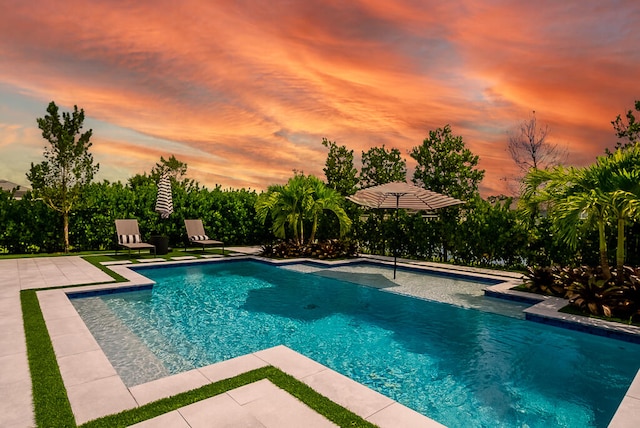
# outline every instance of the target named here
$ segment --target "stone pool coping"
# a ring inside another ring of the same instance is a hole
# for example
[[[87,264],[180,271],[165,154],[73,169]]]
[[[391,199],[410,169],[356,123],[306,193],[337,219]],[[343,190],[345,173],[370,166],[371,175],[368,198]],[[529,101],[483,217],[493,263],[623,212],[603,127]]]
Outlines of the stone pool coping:
[[[55,319],[62,315],[60,308],[55,308],[65,300],[90,337],[84,339],[68,337],[54,340],[47,316],[45,317],[57,355],[59,351],[56,346],[67,347],[67,352],[89,353],[83,358],[69,358],[63,362],[70,364],[65,373],[83,372],[83,364],[97,364],[95,373],[103,373],[99,379],[91,379],[91,375],[85,370],[86,379],[82,386],[75,384],[67,386],[67,379],[60,365],[76,418],[85,417],[84,421],[123,410],[122,405],[132,407],[147,402],[143,398],[145,394],[154,394],[145,391],[161,390],[167,396],[194,388],[202,385],[191,386],[194,378],[202,379],[201,375],[210,382],[214,382],[205,373],[217,370],[210,366],[151,382],[131,388],[126,388],[98,346],[88,342],[95,341],[64,293],[104,289],[109,289],[154,284],[150,280],[134,270],[136,266],[128,265],[111,265],[110,269],[128,279],[128,282],[42,291],[41,305],[48,306],[47,300],[51,301],[51,315],[54,332],[57,327]],[[436,422],[391,400],[393,404],[380,407],[374,414],[360,413],[362,406],[353,402],[354,398],[371,394],[371,400],[390,399],[303,356],[285,347],[281,346],[218,364],[231,364],[225,370],[234,370],[234,364],[238,364],[242,367],[257,358],[267,364],[271,364],[296,377],[296,366],[318,365],[332,377],[345,382],[336,392],[333,380],[318,387],[311,383],[313,378],[304,377],[300,379],[322,394],[368,420],[382,427],[398,426],[399,417],[407,418],[403,426],[443,426]],[[486,295],[493,297],[498,297],[527,302],[533,305],[525,310],[525,317],[531,321],[554,320],[565,326],[582,326],[586,328],[602,328],[601,324],[605,322],[605,331],[622,331],[626,334],[640,335],[640,330],[636,327],[632,329],[605,321],[586,318],[557,312],[559,308],[566,305],[566,300],[537,296],[509,289],[521,283],[522,275],[511,273],[425,262],[401,261],[397,264],[400,268],[458,273],[502,280],[504,282],[486,288]],[[637,426],[640,416],[640,371],[639,371],[608,427],[617,428]],[[234,259],[253,259],[265,261],[272,264],[289,264],[303,262],[310,262],[329,266],[342,265],[374,260],[381,263],[390,264],[388,260],[373,257],[336,261],[323,261],[303,259],[275,260],[252,256],[239,256]],[[120,410],[104,409],[92,409],[97,401],[108,407],[110,399],[89,397],[91,393],[98,394],[105,394],[104,386],[110,382],[113,386],[113,393],[119,390],[115,396],[119,402]],[[145,264],[148,267],[223,261],[223,259],[215,260],[190,260]],[[69,330],[65,332],[64,322],[58,335],[63,336],[76,334],[73,329],[80,327],[67,319]],[[53,296],[53,291],[64,294],[63,298]],[[70,377],[69,383],[77,382],[76,378]],[[95,412],[106,412],[96,417]],[[63,355],[59,360],[64,359],[71,355]],[[281,360],[283,354],[289,354],[285,359]],[[118,379],[104,380],[115,376]],[[75,402],[71,400],[72,390]],[[241,371],[225,377],[242,373]],[[67,312],[67,317],[74,315]],[[92,386],[84,385],[95,382]],[[132,400],[127,399],[127,393]],[[51,296],[44,295],[51,292]],[[74,364],[80,364],[77,368]]]
[[[439,423],[284,346],[278,346],[208,366],[131,387],[126,387],[67,297],[67,293],[76,293],[150,285],[152,281],[131,269],[132,265],[114,265],[108,267],[126,278],[129,282],[94,285],[38,291],[37,295],[58,361],[59,367],[77,424],[135,407],[227,378],[264,366],[271,365],[303,382],[321,394],[382,428],[399,426],[414,427],[443,427]],[[309,424],[309,417],[319,417],[317,413],[304,406],[307,410],[300,414],[300,426]],[[155,422],[147,421],[161,427],[171,416],[166,414]],[[170,264],[195,263],[189,260],[174,262]],[[256,388],[262,390],[266,387],[256,381]],[[159,265],[168,266],[167,261]],[[211,259],[201,261],[211,263]],[[200,411],[206,411],[205,406]]]

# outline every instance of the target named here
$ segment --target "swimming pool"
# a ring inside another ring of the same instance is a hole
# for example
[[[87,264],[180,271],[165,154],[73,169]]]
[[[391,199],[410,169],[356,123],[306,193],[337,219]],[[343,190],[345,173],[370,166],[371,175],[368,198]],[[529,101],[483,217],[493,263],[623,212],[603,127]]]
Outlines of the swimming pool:
[[[145,290],[71,299],[125,383],[129,385],[202,366],[277,345],[283,344],[448,426],[607,426],[638,368],[637,357],[640,346],[524,321],[511,317],[388,293],[386,288],[371,288],[320,275],[280,268],[257,262],[236,261],[143,270],[144,274],[158,283]]]

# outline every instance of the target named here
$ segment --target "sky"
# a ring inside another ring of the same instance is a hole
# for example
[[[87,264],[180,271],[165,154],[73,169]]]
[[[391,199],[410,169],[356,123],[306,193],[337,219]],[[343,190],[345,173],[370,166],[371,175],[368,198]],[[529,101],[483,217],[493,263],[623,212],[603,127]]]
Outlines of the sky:
[[[85,129],[93,129],[91,152],[101,168],[95,179],[126,182],[133,175],[149,172],[160,159],[173,155],[188,165],[187,176],[207,187],[263,189],[272,184],[284,184],[295,170],[323,178],[327,149],[321,144],[323,137],[353,150],[358,170],[362,151],[381,146],[400,149],[411,171],[414,164],[408,153],[436,129],[449,125],[479,159],[479,167],[487,172],[480,186],[482,196],[509,193],[504,179],[518,171],[507,150],[508,134],[534,113],[539,125],[549,126],[548,142],[567,149],[569,165],[588,165],[617,142],[611,122],[640,100],[640,3],[636,0],[446,0],[179,0],[32,0],[0,0],[0,177],[26,186],[30,164],[42,162],[46,143],[35,120],[44,116],[50,100],[67,112],[76,105],[85,111]]]

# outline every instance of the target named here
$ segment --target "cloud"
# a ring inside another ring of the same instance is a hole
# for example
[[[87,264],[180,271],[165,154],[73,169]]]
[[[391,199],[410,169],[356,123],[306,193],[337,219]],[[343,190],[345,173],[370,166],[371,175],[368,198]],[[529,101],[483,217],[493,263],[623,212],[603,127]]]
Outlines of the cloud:
[[[0,101],[0,113],[18,103],[41,106],[15,115],[6,125],[30,123],[33,127],[51,99],[67,110],[75,104],[84,109],[94,131],[96,156],[109,180],[148,171],[159,158],[171,154],[188,163],[190,175],[208,185],[264,188],[275,182],[285,182],[294,168],[321,176],[327,151],[320,143],[323,136],[353,149],[356,156],[373,146],[397,147],[405,154],[432,130],[450,123],[487,170],[482,194],[504,191],[501,178],[515,168],[506,155],[506,131],[536,110],[539,120],[550,125],[553,140],[568,146],[573,161],[587,164],[616,143],[610,121],[633,105],[640,55],[635,45],[640,25],[639,7],[632,1],[618,1],[614,7],[595,1],[498,2],[452,1],[328,1],[282,2],[169,0],[150,2],[111,1],[91,2],[72,0],[63,3],[41,0],[36,8],[12,1],[0,18],[0,84],[12,98]],[[38,132],[19,137],[34,145]]]

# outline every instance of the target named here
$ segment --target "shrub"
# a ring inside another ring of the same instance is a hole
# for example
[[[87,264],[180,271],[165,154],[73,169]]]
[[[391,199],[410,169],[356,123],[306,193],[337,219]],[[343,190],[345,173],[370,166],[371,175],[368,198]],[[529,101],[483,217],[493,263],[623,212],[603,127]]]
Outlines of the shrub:
[[[300,244],[294,240],[286,241],[280,241],[274,244],[269,244],[263,245],[261,255],[266,257],[275,258],[299,258],[336,259],[352,257],[357,254],[357,246],[354,241],[346,240],[333,239],[320,242],[316,242],[307,244]]]

